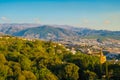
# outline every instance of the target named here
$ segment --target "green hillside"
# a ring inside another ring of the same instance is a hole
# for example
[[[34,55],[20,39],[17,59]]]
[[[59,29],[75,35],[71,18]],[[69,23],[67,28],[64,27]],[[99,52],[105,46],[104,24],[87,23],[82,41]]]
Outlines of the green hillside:
[[[95,56],[91,56],[77,52],[77,53],[73,55],[71,52],[66,49],[63,45],[49,41],[34,40],[16,37],[6,36],[1,36],[0,39],[0,80],[86,80],[101,79],[101,75],[105,75],[105,64],[102,65],[103,67],[102,73],[100,70],[99,58]],[[118,80],[120,72],[120,64],[110,64],[109,62],[109,73],[110,71],[109,78],[111,79]]]

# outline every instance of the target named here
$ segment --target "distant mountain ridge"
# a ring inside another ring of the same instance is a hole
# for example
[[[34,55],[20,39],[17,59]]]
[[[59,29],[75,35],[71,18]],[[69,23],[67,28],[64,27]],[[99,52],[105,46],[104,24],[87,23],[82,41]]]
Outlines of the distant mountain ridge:
[[[21,36],[33,38],[49,39],[52,39],[50,38],[55,39],[56,39],[56,40],[61,38],[65,38],[73,36],[77,36],[77,34],[69,30],[61,28],[51,26],[43,25],[43,26],[31,28],[28,28],[24,30],[17,32],[12,35],[17,36]]]
[[[4,32],[3,33],[12,35],[13,33],[23,30],[27,28],[39,26],[41,24],[30,24],[26,23],[22,24],[15,24],[17,23],[10,24],[6,23],[4,24],[0,24],[0,32]]]
[[[120,39],[120,31],[116,31],[100,30],[95,30],[84,28],[79,28],[71,26],[65,25],[48,25],[32,24],[0,24],[0,32],[4,33],[5,34],[9,34],[15,36],[19,36],[31,38],[35,38],[46,39],[46,40],[51,39],[57,40],[62,39],[66,39],[70,40],[70,39],[75,37],[75,38],[79,39],[80,38],[105,38]]]

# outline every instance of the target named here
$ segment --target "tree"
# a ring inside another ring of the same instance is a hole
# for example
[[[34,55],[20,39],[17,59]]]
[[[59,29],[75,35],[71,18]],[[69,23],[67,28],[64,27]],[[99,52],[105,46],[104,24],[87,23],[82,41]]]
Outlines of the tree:
[[[27,80],[24,75],[20,74],[19,74],[17,78],[17,80]]]
[[[7,75],[9,67],[5,65],[2,63],[0,63],[0,80],[5,80],[7,77]]]
[[[21,54],[20,53],[15,51],[16,52],[10,52],[6,55],[6,59],[9,61],[19,62],[18,61],[19,58],[17,57]]]
[[[23,55],[21,55],[17,58],[19,58],[19,63],[21,64],[21,68],[24,70],[30,70],[31,68],[31,62],[28,58]]]
[[[97,77],[96,73],[88,70],[84,71],[84,80],[96,80],[97,78]]]
[[[53,73],[57,75],[60,80],[78,80],[79,76],[78,70],[79,72],[79,67],[72,63],[64,63],[60,64],[58,66],[58,64],[53,67],[55,69],[51,71],[53,72]]]
[[[46,68],[42,68],[41,70],[40,68],[39,75],[39,80],[58,80],[58,79],[51,71]]]
[[[0,52],[0,63],[3,63],[7,62],[5,57],[3,53],[2,55]]]
[[[79,67],[72,63],[70,63],[66,64],[66,66],[64,68],[65,73],[64,71],[65,74],[65,78],[68,80],[77,80],[79,77],[79,72],[78,74]]]
[[[18,62],[10,61],[8,63],[9,68],[8,72],[7,77],[8,80],[10,79],[14,79],[12,80],[17,79],[18,76],[21,72],[21,66]]]
[[[22,73],[24,75],[19,75],[22,76],[23,80],[25,76],[26,80],[37,80],[36,76],[30,71],[27,71],[26,70],[22,71]]]

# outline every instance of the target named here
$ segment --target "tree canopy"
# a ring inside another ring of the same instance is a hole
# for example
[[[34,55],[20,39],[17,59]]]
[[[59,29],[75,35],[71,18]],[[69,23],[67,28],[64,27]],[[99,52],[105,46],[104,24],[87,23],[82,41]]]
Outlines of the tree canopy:
[[[23,38],[7,36],[2,36],[2,38],[0,38],[0,80],[82,80],[97,79],[101,79],[100,70],[99,58],[96,56],[92,56],[82,53],[77,52],[77,53],[73,55],[70,51],[67,50],[64,45],[59,45],[59,43],[57,43],[50,41],[35,40],[31,40]],[[112,79],[118,79],[120,75],[120,64],[116,64],[110,63],[108,64],[109,78]],[[105,64],[106,63],[102,64],[103,68],[102,74],[105,75]]]

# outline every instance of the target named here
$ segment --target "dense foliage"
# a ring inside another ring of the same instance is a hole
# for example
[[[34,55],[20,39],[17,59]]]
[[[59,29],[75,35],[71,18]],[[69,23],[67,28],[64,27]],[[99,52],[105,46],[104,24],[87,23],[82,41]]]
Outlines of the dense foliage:
[[[32,40],[28,39],[26,40],[23,38],[14,37],[8,36],[2,36],[4,37],[0,37],[0,80],[92,80],[101,79],[103,74],[104,76],[105,74],[105,68],[106,70],[105,64],[101,65],[103,66],[103,70],[101,71],[99,62],[99,58],[95,56],[91,56],[77,52],[77,53],[73,55],[70,51],[69,51],[62,45],[58,43],[54,43],[50,41]],[[120,64],[116,64],[108,63],[108,67],[109,73],[107,78],[112,79],[119,79],[120,69]]]

